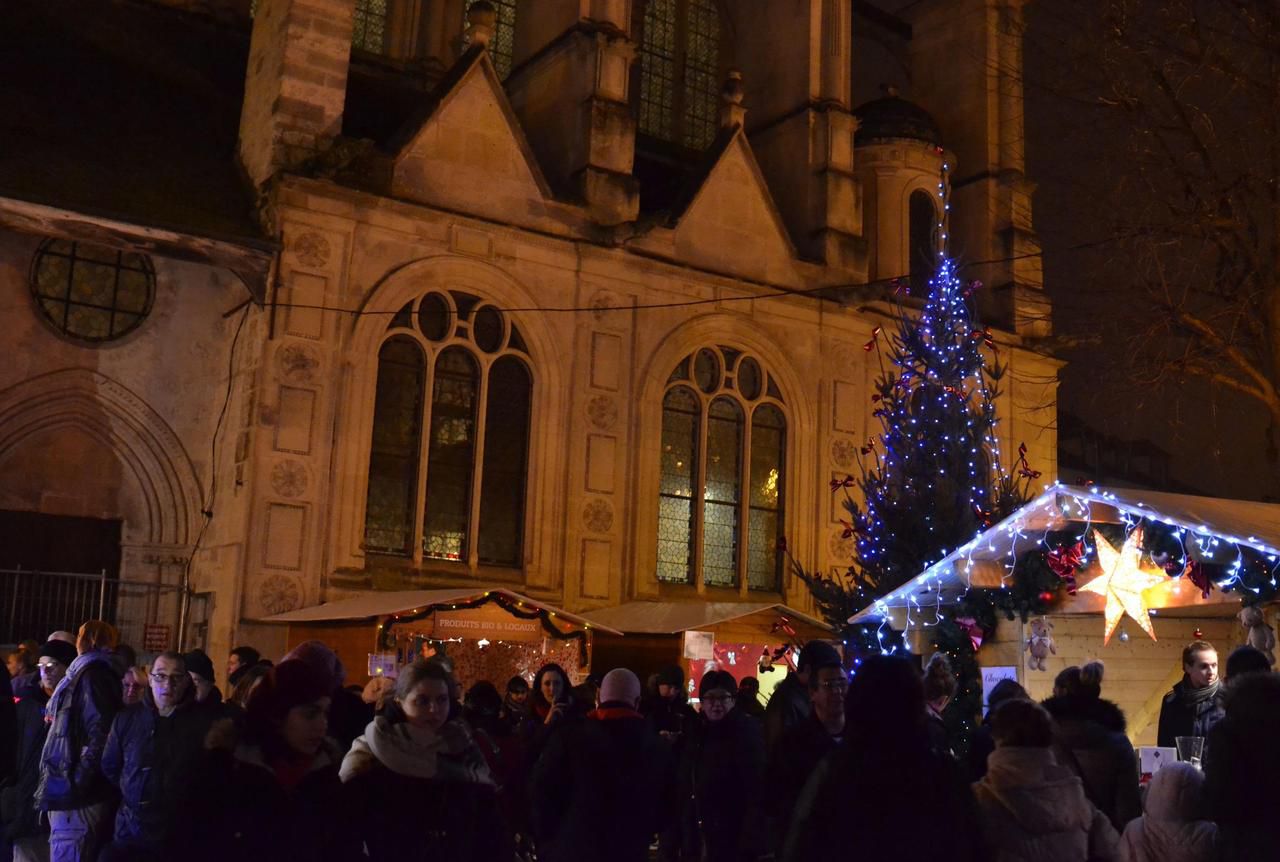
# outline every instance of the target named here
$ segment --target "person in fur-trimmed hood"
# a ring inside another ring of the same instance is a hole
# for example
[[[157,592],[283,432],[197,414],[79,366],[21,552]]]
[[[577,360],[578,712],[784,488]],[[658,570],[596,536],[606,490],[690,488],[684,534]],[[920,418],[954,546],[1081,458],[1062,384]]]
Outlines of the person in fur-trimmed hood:
[[[1118,831],[1142,812],[1139,790],[1139,765],[1137,756],[1126,734],[1126,717],[1117,705],[1100,697],[1104,669],[1101,662],[1092,662],[1077,670],[1073,679],[1065,680],[1060,677],[1055,687],[1056,695],[1042,703],[1053,718],[1053,747],[1057,763],[1072,770],[1082,781],[1086,795],[1103,812]]]
[[[1171,763],[1156,772],[1147,790],[1144,815],[1130,822],[1123,832],[1120,848],[1120,862],[1213,862],[1216,853],[1217,825],[1205,819],[1204,775],[1189,763]]]
[[[1069,769],[1058,764],[1053,754],[1051,720],[1046,710],[1032,701],[1008,700],[996,710],[992,722],[997,748],[989,757],[987,775],[973,787],[983,832],[984,858],[993,862],[1081,862],[1089,860],[1115,860],[1118,835],[1104,814],[1087,799],[1079,778]]]
[[[453,713],[458,694],[456,681],[442,665],[420,659],[399,672],[393,704],[369,724],[343,760],[340,773],[348,806],[347,815],[354,821],[371,859],[404,862],[508,862],[513,856],[513,844],[498,810],[496,788],[483,756],[463,721]]]

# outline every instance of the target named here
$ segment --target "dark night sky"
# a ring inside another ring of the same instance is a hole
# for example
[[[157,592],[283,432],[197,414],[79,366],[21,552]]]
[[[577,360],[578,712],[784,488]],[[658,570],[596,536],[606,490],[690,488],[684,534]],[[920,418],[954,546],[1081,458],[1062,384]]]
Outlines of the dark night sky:
[[[1125,129],[1112,125],[1106,114],[1078,98],[1088,93],[1072,92],[1070,70],[1090,69],[1091,57],[1072,53],[1071,45],[1090,44],[1089,34],[1102,26],[1092,11],[1098,2],[1034,3],[1029,6],[1025,53],[1025,90],[1028,174],[1038,187],[1034,202],[1035,222],[1043,245],[1046,288],[1055,304],[1055,331],[1067,335],[1100,336],[1101,344],[1071,350],[1060,382],[1059,409],[1077,415],[1102,432],[1125,438],[1149,440],[1172,454],[1172,478],[1208,495],[1259,499],[1275,493],[1274,468],[1265,460],[1265,413],[1257,403],[1230,392],[1214,391],[1200,382],[1152,389],[1135,385],[1127,356],[1133,334],[1151,313],[1142,297],[1124,285],[1128,264],[1123,246],[1111,240],[1105,201],[1126,173]]]

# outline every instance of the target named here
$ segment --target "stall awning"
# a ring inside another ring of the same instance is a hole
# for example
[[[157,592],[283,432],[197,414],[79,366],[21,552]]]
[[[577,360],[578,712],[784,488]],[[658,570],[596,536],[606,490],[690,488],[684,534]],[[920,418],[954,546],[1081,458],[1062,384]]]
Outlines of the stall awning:
[[[775,610],[780,614],[823,629],[832,630],[829,625],[780,603],[720,602],[689,601],[685,602],[638,601],[592,611],[584,615],[592,624],[604,629],[618,629],[624,632],[642,634],[676,634],[745,617],[762,611]]]
[[[623,634],[617,629],[507,589],[498,587],[475,587],[446,589],[399,591],[373,591],[349,598],[287,612],[265,618],[265,622],[306,623],[368,619],[421,611],[431,607],[471,601],[492,593],[498,593],[515,602],[537,609],[546,610],[555,617],[586,628],[597,628],[612,634]]]
[[[941,559],[912,580],[884,596],[850,619],[850,623],[882,619],[893,610],[952,603],[972,586],[998,586],[985,580],[984,575],[1000,565],[1010,573],[1013,561],[1025,551],[1039,546],[1045,532],[1084,522],[1115,523],[1127,518],[1149,518],[1186,529],[1193,534],[1212,536],[1268,554],[1280,555],[1280,505],[1133,489],[1054,485],[1009,517],[991,527]]]

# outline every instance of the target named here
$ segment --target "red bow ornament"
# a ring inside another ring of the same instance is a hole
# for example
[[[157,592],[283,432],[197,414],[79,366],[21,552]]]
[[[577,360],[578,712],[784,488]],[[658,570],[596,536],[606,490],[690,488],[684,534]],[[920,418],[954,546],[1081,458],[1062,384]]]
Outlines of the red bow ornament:
[[[973,617],[956,617],[955,623],[969,638],[974,651],[977,652],[981,646],[984,637],[984,633],[982,628]]]
[[[1063,580],[1069,595],[1075,595],[1077,591],[1075,572],[1082,562],[1085,552],[1085,547],[1083,541],[1078,541],[1072,546],[1061,546],[1053,549],[1046,554],[1046,562],[1054,573]]]

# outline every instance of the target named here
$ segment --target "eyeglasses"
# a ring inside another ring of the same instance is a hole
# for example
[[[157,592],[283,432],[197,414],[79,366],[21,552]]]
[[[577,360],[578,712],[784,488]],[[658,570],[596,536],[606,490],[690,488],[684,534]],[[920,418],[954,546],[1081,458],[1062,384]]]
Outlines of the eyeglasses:
[[[717,694],[709,693],[701,698],[701,701],[715,703],[725,703],[733,699],[732,695],[726,694],[725,693]]]
[[[167,676],[163,674],[153,673],[150,676],[151,681],[159,685],[167,684],[176,685],[187,679],[187,673],[172,674]]]
[[[819,687],[831,693],[843,693],[847,692],[849,686],[847,681],[842,680],[827,680],[819,683]]]
[[[56,662],[44,662],[37,664],[37,668],[42,671],[51,672],[55,670],[60,664]]]

